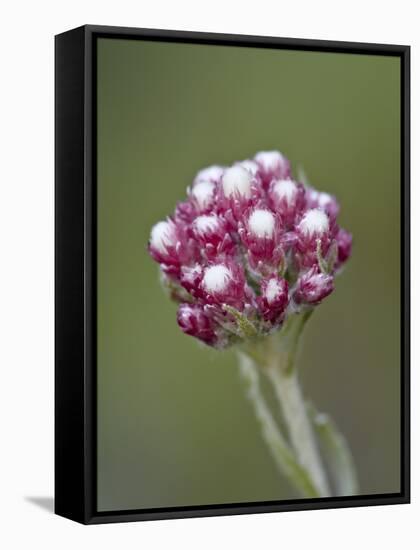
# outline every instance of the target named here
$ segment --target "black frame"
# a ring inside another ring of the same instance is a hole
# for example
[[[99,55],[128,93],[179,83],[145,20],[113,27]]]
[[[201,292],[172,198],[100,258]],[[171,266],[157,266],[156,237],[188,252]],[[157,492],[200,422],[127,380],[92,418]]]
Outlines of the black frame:
[[[97,26],[87,25],[55,36],[55,140],[55,336],[55,513],[85,524],[285,511],[406,503],[410,502],[410,189],[410,46],[295,39]],[[96,258],[96,39],[101,37],[156,41],[243,46],[249,47],[351,53],[400,57],[401,66],[401,306],[401,492],[389,494],[265,502],[98,512],[96,502]]]

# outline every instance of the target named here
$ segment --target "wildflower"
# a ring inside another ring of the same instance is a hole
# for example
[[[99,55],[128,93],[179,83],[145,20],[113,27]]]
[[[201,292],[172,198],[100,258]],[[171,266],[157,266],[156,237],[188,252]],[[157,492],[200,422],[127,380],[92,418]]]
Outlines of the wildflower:
[[[182,332],[213,348],[220,349],[235,345],[240,346],[240,367],[248,386],[248,395],[254,406],[264,438],[281,470],[298,491],[308,497],[327,497],[333,494],[308,416],[307,406],[299,386],[294,366],[299,340],[304,324],[314,308],[333,292],[335,278],[351,255],[352,235],[338,225],[339,204],[334,196],[303,184],[293,178],[288,158],[276,151],[262,151],[253,158],[240,161],[228,167],[211,166],[198,172],[187,192],[187,199],[177,204],[172,215],[152,227],[148,248],[150,255],[160,266],[162,284],[172,299],[178,303],[177,321]],[[349,486],[349,494],[357,494],[357,483],[351,458],[343,436],[335,431],[332,440],[338,443],[331,452],[338,454],[333,459]],[[260,389],[258,367],[266,374],[274,389],[274,397],[280,404],[287,433],[277,423]],[[336,493],[341,494],[341,487],[337,486]]]
[[[335,275],[351,255],[352,236],[339,226],[337,220],[339,209],[337,200],[330,194],[318,191],[293,179],[288,158],[276,151],[266,151],[227,167],[211,166],[198,172],[187,192],[187,199],[177,204],[173,215],[152,227],[148,248],[150,255],[160,266],[163,282],[171,297],[179,302],[178,323],[183,331],[214,347],[225,347],[252,337],[265,335],[281,327],[288,317],[303,309],[313,308],[333,291]]]

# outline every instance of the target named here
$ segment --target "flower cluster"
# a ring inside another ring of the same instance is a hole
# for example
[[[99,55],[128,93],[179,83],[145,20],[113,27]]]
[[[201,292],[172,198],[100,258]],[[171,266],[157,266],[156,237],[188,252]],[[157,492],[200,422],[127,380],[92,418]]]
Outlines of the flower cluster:
[[[235,163],[231,167],[212,166],[199,172],[187,192],[187,199],[177,205],[172,216],[156,224],[151,231],[148,250],[153,259],[160,264],[163,285],[169,290],[171,298],[179,302],[177,321],[183,331],[214,347],[223,348],[250,337],[268,334],[280,327],[288,316],[317,305],[333,291],[335,275],[350,256],[352,243],[352,236],[337,224],[339,205],[334,197],[293,179],[289,161],[279,152],[259,152],[253,159]]]

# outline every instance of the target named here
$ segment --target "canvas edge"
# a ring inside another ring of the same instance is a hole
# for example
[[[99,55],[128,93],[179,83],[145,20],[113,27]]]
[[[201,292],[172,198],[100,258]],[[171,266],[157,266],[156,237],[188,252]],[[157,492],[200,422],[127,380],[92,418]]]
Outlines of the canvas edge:
[[[62,202],[63,189],[71,184],[70,176],[61,173],[58,151],[65,149],[64,144],[69,138],[70,130],[56,125],[56,281],[63,277],[63,267],[72,262],[75,275],[83,280],[83,291],[76,301],[78,305],[77,315],[67,316],[62,307],[62,286],[56,284],[56,472],[55,476],[56,490],[55,513],[86,524],[274,512],[410,503],[410,435],[409,334],[410,317],[409,300],[410,270],[409,227],[410,200],[409,196],[410,138],[410,47],[406,46],[232,35],[86,25],[56,36],[56,121],[58,115],[57,102],[71,101],[70,93],[57,91],[57,73],[69,79],[70,71],[64,68],[63,55],[57,56],[57,45],[71,38],[77,42],[76,51],[65,53],[75,62],[83,49],[82,62],[77,78],[83,89],[83,114],[82,118],[83,144],[77,129],[73,145],[78,154],[76,185],[83,187],[83,200],[78,199],[70,202],[75,214],[73,222],[67,227],[58,214]],[[94,132],[96,114],[94,110],[96,57],[96,37],[119,37],[128,38],[252,46],[397,56],[401,58],[401,117],[402,129],[401,135],[402,155],[401,170],[403,198],[401,207],[402,269],[402,369],[401,492],[397,494],[371,495],[318,500],[290,501],[145,510],[106,512],[96,512],[96,404],[95,337],[96,294],[94,282],[95,278],[96,209],[95,202],[95,166],[96,144]],[[75,367],[60,354],[70,343],[63,338],[63,326],[70,332],[78,323],[83,325],[83,362]],[[83,248],[73,263],[60,244],[73,237],[70,225],[78,232],[83,224]],[[67,408],[65,414],[60,410],[68,392],[63,385],[70,375],[70,367],[77,373],[71,379],[76,387],[72,388],[77,396]],[[70,433],[63,434],[61,430],[70,423]],[[69,439],[80,443],[69,449]],[[70,452],[63,459],[63,448]],[[83,417],[82,428],[79,421],[81,412]],[[80,161],[84,167],[80,172]],[[78,464],[75,470],[73,460]]]

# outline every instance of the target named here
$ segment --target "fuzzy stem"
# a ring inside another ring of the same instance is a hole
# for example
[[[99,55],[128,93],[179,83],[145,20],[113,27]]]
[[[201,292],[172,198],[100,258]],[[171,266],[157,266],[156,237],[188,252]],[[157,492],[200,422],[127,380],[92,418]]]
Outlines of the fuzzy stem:
[[[273,385],[275,393],[279,401],[288,430],[291,442],[299,462],[309,473],[320,497],[330,496],[330,491],[327,479],[308,416],[305,403],[298,380],[296,371],[287,372],[280,366],[276,362],[274,357],[273,362],[266,372]]]
[[[259,382],[259,371],[258,367],[252,359],[247,355],[240,353],[239,358],[240,371],[243,378],[247,385],[248,393],[248,397],[253,405],[256,417],[260,424],[263,437],[280,471],[301,494],[306,497],[317,497],[321,496],[309,473],[304,466],[297,461],[293,451],[287,442],[271,413],[262,393]]]

